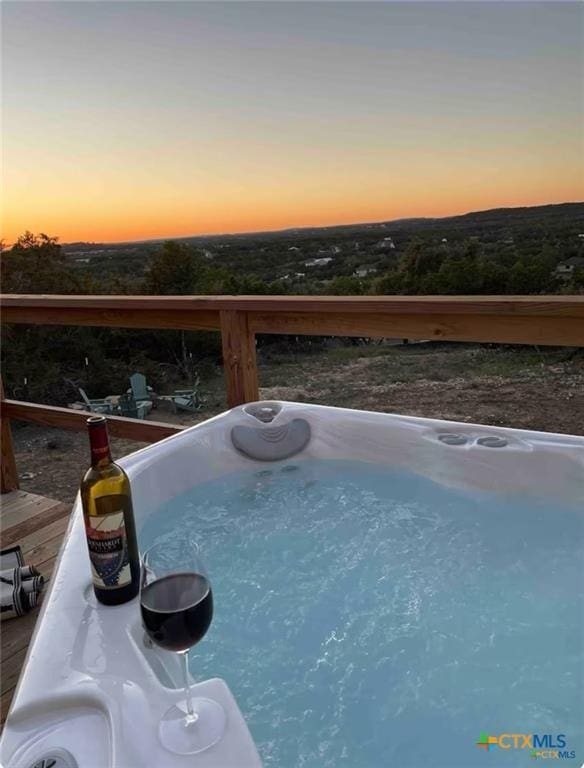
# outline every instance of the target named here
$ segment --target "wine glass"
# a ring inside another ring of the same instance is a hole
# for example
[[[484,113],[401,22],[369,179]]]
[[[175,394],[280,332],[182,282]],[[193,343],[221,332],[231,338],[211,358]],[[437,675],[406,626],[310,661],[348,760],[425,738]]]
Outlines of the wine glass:
[[[143,556],[140,602],[143,626],[150,639],[159,647],[179,654],[184,675],[185,699],[170,707],[163,716],[159,725],[159,738],[164,747],[174,753],[184,755],[195,754],[211,747],[221,739],[225,729],[226,716],[221,704],[207,698],[192,697],[189,680],[188,661],[188,650],[203,638],[211,623],[213,615],[213,599],[211,586],[197,544],[187,538],[180,543],[159,542],[150,547]]]

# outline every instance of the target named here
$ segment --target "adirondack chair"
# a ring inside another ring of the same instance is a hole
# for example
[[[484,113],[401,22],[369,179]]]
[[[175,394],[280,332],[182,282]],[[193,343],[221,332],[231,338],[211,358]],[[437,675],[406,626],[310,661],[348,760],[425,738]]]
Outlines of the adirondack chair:
[[[152,398],[154,394],[152,388],[147,386],[146,381],[146,377],[140,373],[134,373],[130,378],[130,388],[127,392],[131,395],[137,404],[144,403],[145,412],[148,413],[152,410],[153,405]]]
[[[131,418],[145,419],[147,411],[147,402],[144,401],[137,403],[131,394],[124,394],[119,397],[118,405],[119,415]]]
[[[169,397],[173,405],[173,409],[175,413],[179,410],[183,410],[191,412],[197,412],[202,406],[202,400],[198,392],[199,377],[197,376],[193,386],[189,389],[175,390],[173,394]]]
[[[78,390],[86,407],[90,412],[102,414],[107,413],[111,414],[114,411],[112,403],[104,399],[90,399],[83,388],[79,387]]]
[[[177,390],[170,398],[172,403],[174,412],[176,413],[180,410],[196,413],[203,406],[196,390]]]
[[[172,395],[160,395],[159,400],[170,402],[172,406],[174,413],[176,413],[180,410],[184,410],[193,413],[199,410],[202,406],[202,400],[200,397],[196,388],[190,388],[192,389],[177,390],[176,389]]]

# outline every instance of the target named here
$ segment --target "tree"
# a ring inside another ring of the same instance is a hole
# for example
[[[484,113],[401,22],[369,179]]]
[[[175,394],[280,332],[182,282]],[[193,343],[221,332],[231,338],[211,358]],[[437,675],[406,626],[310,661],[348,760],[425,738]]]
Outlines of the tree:
[[[431,243],[415,240],[409,245],[400,267],[400,271],[403,271],[408,277],[407,283],[415,290],[419,284],[421,278],[427,275],[438,271],[445,257],[444,251]]]
[[[327,285],[327,290],[326,292],[332,295],[362,295],[364,292],[363,281],[359,278],[355,276],[339,276],[330,281]]]
[[[2,250],[1,269],[2,291],[6,293],[58,293],[62,294],[82,292],[82,283],[74,273],[56,238],[43,233],[35,235],[27,230],[8,251]]]
[[[167,241],[155,254],[145,276],[144,283],[144,293],[156,295],[202,295],[212,293],[231,293],[229,282],[234,280],[234,288],[237,283],[230,271],[224,268],[208,265],[196,249],[187,244]],[[141,335],[142,350],[154,359],[160,359],[161,355],[164,361],[172,364],[181,378],[193,381],[195,363],[201,352],[215,356],[219,354],[220,342],[218,334],[178,331],[155,331]]]
[[[172,241],[167,241],[155,255],[145,276],[144,286],[146,294],[161,295],[186,295],[195,294],[197,282],[201,276],[202,268],[201,258],[190,246]]]
[[[27,399],[62,403],[66,398],[67,385],[64,380],[74,366],[80,365],[91,347],[94,329],[74,327],[60,327],[19,325],[7,327],[2,348],[2,365],[8,392]],[[1,267],[2,289],[4,293],[56,293],[60,294],[88,292],[86,283],[75,274],[57,239],[42,233],[38,235],[26,231],[10,249],[2,251]]]
[[[405,273],[392,270],[394,271],[389,271],[385,274],[374,279],[372,283],[371,290],[372,293],[378,295],[398,295],[404,293]]]

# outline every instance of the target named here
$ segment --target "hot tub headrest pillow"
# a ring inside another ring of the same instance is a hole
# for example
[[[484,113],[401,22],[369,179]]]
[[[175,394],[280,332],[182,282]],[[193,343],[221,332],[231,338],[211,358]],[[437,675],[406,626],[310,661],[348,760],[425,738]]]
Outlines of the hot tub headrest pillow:
[[[262,461],[274,461],[284,459],[292,456],[303,450],[310,440],[311,434],[310,424],[304,419],[298,418],[284,424],[266,427],[254,427],[242,425],[234,426],[231,431],[231,438],[235,448],[250,458]]]

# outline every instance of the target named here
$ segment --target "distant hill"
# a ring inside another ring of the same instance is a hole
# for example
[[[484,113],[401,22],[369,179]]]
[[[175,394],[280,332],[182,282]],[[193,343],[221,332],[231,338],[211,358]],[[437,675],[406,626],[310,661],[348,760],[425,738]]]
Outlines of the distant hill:
[[[441,218],[411,218],[388,221],[324,227],[291,228],[279,231],[171,238],[174,242],[187,245],[198,264],[196,273],[205,277],[198,292],[297,293],[301,294],[364,293],[373,290],[390,293],[510,293],[534,293],[579,290],[581,279],[569,269],[558,272],[559,264],[584,256],[584,202],[540,206],[494,209]],[[119,243],[70,243],[63,248],[76,272],[109,292],[135,291],[163,247],[164,239]],[[479,255],[479,261],[465,264],[468,254]],[[461,273],[474,274],[473,280],[459,278]]]
[[[530,227],[541,229],[569,228],[573,233],[584,232],[584,202],[567,203],[527,207],[501,208],[472,212],[456,216],[437,218],[428,217],[399,219],[386,221],[321,227],[305,227],[263,232],[189,236],[114,243],[97,243],[79,242],[63,244],[63,249],[67,253],[78,255],[88,252],[92,255],[106,255],[122,251],[129,254],[145,248],[154,247],[167,240],[193,244],[201,247],[247,241],[300,240],[326,240],[350,237],[391,235],[399,233],[408,234],[435,232],[437,236],[444,233],[466,237],[486,234],[512,237],[516,233],[523,233]]]

